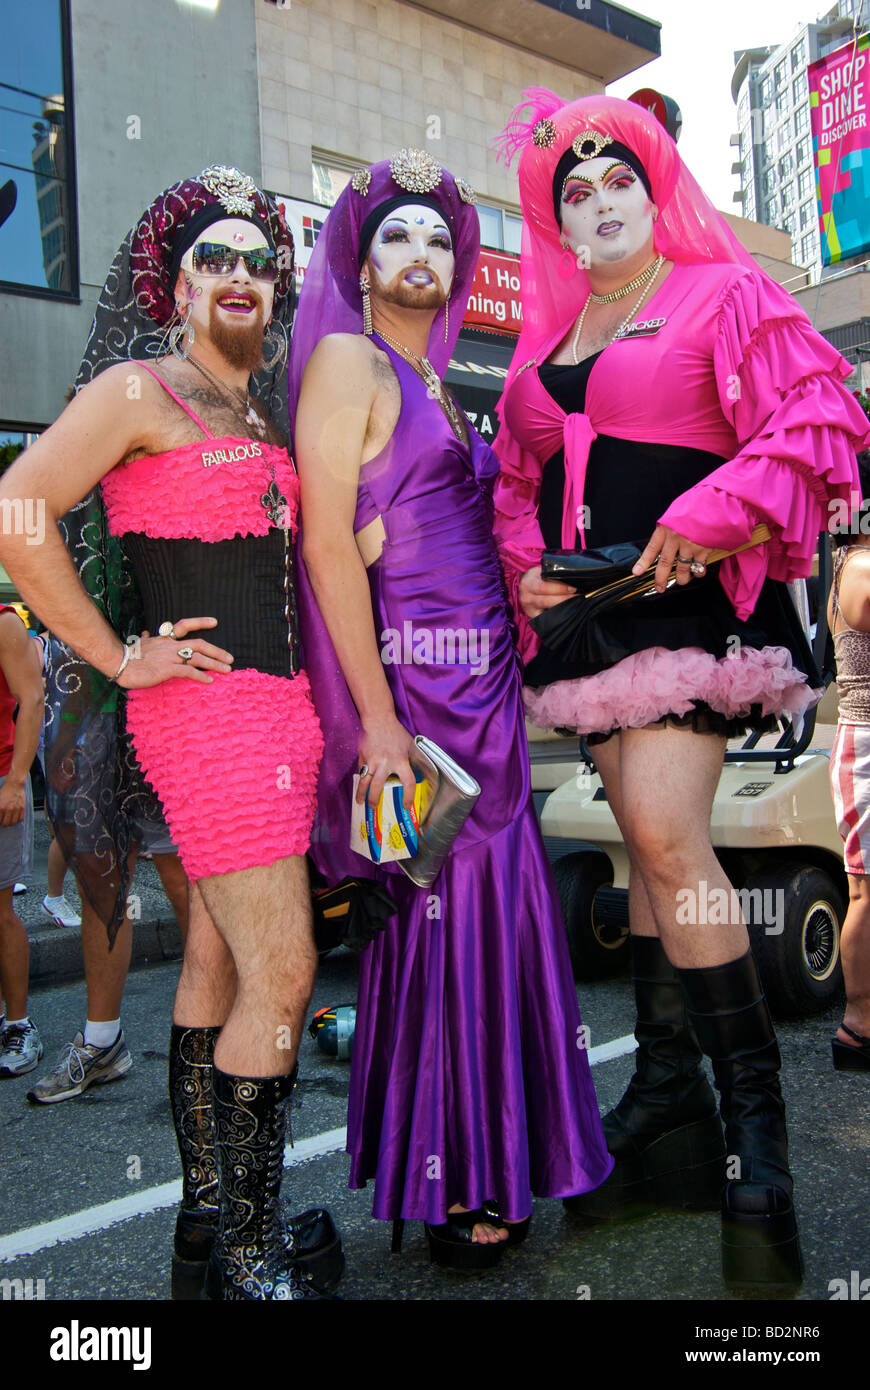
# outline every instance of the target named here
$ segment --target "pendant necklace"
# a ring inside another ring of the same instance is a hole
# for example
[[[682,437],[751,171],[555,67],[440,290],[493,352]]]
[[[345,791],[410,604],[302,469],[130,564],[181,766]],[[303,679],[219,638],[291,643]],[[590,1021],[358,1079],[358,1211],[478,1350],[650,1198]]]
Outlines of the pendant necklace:
[[[628,326],[639,310],[651,291],[665,258],[660,254],[645,273],[646,284],[639,298],[627,316],[619,325],[610,339],[610,343],[623,336]],[[591,291],[581,310],[572,346],[572,357],[575,365],[579,364],[578,347],[586,315],[590,302],[608,302],[604,296],[596,297]],[[619,297],[626,291],[624,286],[622,291],[612,293],[611,300]],[[629,285],[635,286],[639,277]]]
[[[430,393],[438,402],[458,439],[464,442],[465,437],[462,428],[460,415],[455,405],[434,368],[427,358],[419,356],[410,349],[381,330],[375,329],[374,332],[402,354],[410,366],[425,383]]]
[[[259,501],[272,525],[283,531],[284,545],[284,614],[288,627],[288,644],[290,655],[290,670],[294,675],[299,671],[296,638],[297,622],[292,575],[293,560],[291,542],[291,534],[287,517],[288,500],[281,491],[277,483],[274,459],[266,456],[265,461],[269,470],[270,480],[266,492],[260,495]],[[253,427],[265,442],[266,428],[265,421],[254,409],[247,391],[243,392],[223,381],[192,356],[186,359],[213,384],[223,391],[237,417],[241,419],[240,405],[247,405],[247,413],[244,417],[245,424]]]

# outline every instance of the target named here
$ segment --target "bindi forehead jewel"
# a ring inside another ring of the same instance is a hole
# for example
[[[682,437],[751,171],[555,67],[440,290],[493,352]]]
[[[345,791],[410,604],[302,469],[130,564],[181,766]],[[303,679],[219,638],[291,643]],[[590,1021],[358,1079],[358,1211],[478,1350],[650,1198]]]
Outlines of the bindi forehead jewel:
[[[379,232],[382,239],[390,229],[401,227],[406,229],[409,225],[406,219],[396,216],[388,219],[383,225]],[[444,224],[435,224],[431,234],[445,234],[451,241],[449,228]],[[418,216],[415,220],[416,225],[424,225],[425,219]]]

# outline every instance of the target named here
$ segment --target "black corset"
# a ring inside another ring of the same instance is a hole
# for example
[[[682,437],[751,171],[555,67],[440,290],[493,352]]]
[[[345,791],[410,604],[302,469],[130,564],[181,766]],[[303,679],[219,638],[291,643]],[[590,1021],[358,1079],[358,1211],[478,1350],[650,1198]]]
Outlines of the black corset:
[[[146,629],[155,636],[161,623],[194,617],[214,616],[218,626],[190,633],[225,649],[234,656],[233,670],[252,669],[287,678],[298,670],[297,635],[291,576],[289,617],[293,638],[292,649],[288,642],[288,617],[285,611],[285,552],[284,531],[271,527],[266,536],[244,536],[212,542],[190,539],[151,538],[141,533],[125,533],[123,543],[131,562],[144,609]]]

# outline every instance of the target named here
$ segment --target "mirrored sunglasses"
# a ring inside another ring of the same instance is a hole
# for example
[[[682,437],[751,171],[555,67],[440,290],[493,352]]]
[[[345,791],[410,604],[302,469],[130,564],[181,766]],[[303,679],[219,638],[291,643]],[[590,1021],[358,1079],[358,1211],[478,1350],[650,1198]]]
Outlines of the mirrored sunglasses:
[[[192,253],[192,268],[197,274],[228,275],[235,269],[239,259],[243,261],[249,275],[253,278],[273,282],[277,280],[279,271],[275,252],[269,246],[247,250],[217,242],[201,241],[194,245]]]

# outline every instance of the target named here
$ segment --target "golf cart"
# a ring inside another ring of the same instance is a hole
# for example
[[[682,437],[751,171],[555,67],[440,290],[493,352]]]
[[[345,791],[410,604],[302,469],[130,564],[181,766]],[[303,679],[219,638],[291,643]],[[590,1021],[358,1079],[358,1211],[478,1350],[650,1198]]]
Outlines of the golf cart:
[[[840,931],[849,897],[841,847],[829,786],[829,751],[812,747],[819,707],[808,712],[801,732],[784,720],[778,736],[750,734],[740,746],[729,745],[712,812],[712,840],[718,858],[735,889],[748,925],[753,951],[771,1008],[780,1016],[805,1016],[827,1009],[841,990]],[[543,833],[556,878],[575,976],[588,981],[617,973],[628,964],[628,860],[622,838],[583,739],[527,726],[531,751],[532,784]],[[805,581],[791,587],[827,688],[822,714],[835,723],[834,663],[824,608],[831,577],[830,542],[820,537],[817,590],[820,596],[814,634],[810,622]],[[700,884],[694,920],[711,924],[726,920],[715,891],[707,896]]]

